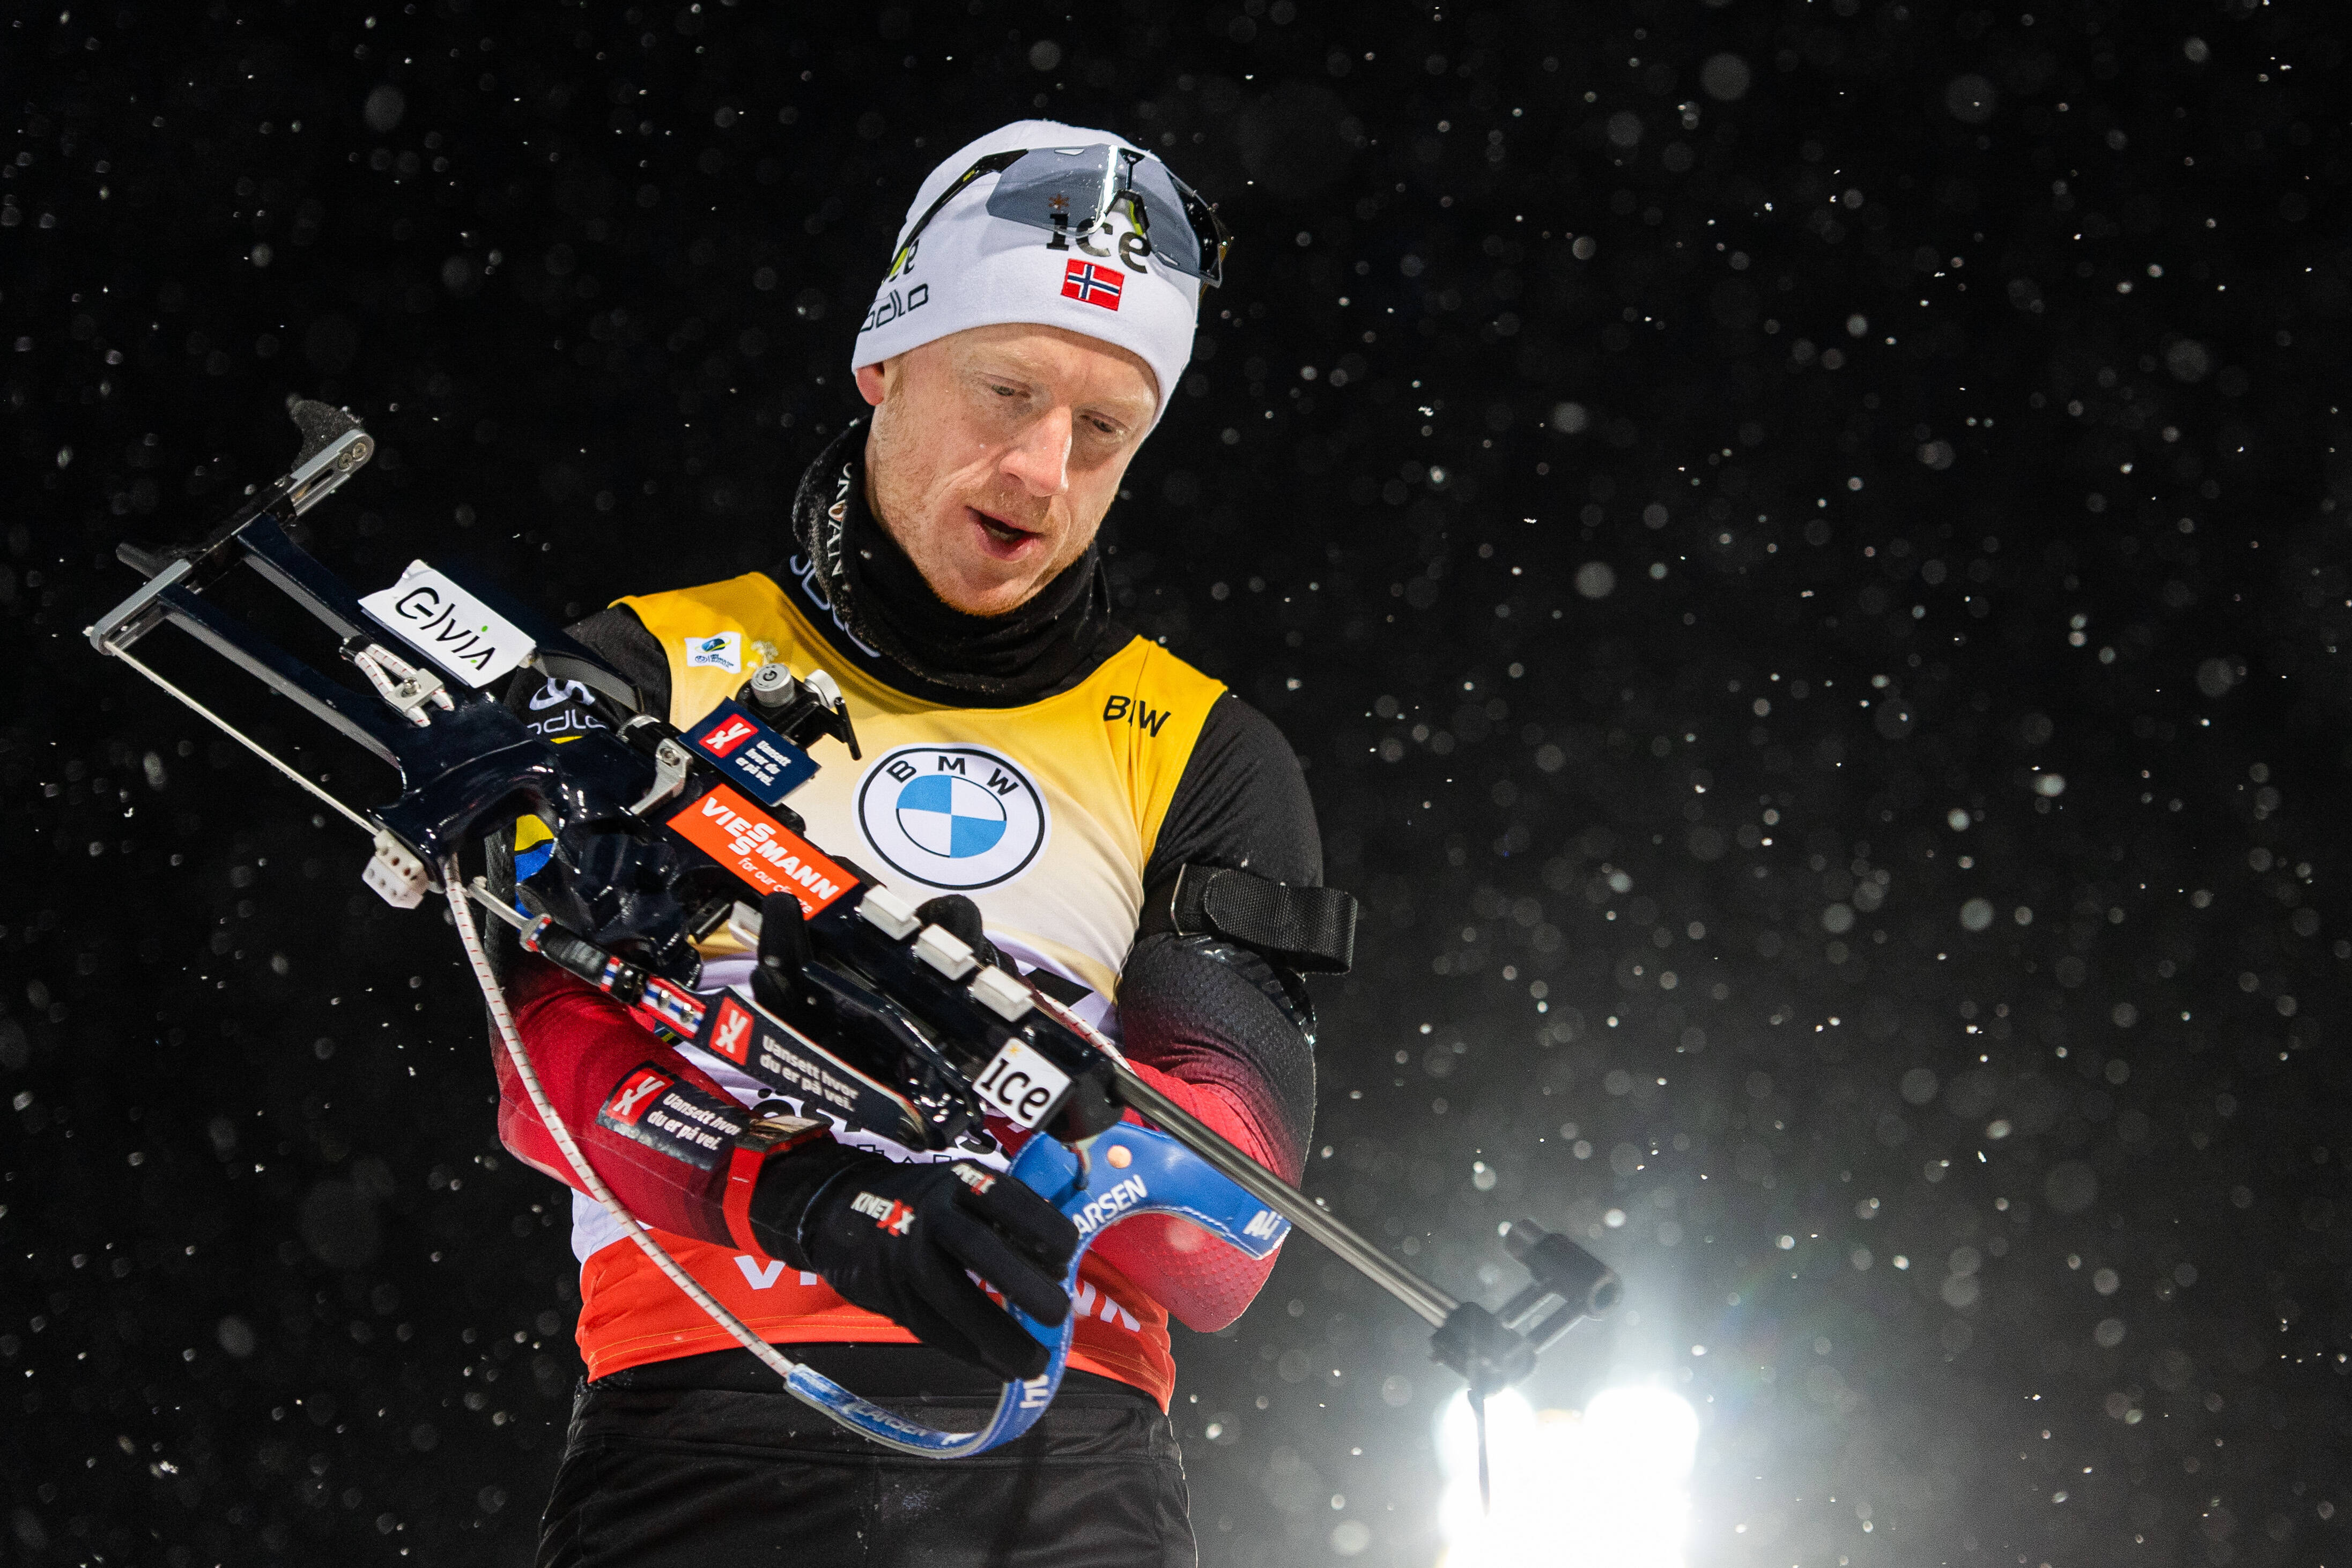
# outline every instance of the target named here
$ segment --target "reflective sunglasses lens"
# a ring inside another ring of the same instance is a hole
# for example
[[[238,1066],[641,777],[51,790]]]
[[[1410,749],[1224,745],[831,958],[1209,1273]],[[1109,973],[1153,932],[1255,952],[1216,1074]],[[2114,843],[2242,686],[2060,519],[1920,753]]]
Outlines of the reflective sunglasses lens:
[[[1223,236],[1213,212],[1161,163],[1146,161],[1133,170],[1130,182],[1143,203],[1154,253],[1171,268],[1213,284],[1220,281]]]
[[[1201,247],[1201,276],[1211,284],[1221,284],[1223,259],[1231,237],[1228,230],[1206,203],[1187,188],[1184,192],[1187,220]]]
[[[1135,157],[1108,144],[1071,149],[1047,149],[1027,152],[1000,174],[984,204],[990,215],[1048,231],[1086,232],[1132,195],[1153,257],[1172,269],[1215,285],[1222,280],[1222,256],[1229,237],[1212,210],[1159,161]]]
[[[1029,152],[1000,174],[987,199],[986,210],[992,216],[1046,230],[1088,226],[1099,220],[1119,184],[1113,147],[1102,145],[1067,150],[1050,149]]]

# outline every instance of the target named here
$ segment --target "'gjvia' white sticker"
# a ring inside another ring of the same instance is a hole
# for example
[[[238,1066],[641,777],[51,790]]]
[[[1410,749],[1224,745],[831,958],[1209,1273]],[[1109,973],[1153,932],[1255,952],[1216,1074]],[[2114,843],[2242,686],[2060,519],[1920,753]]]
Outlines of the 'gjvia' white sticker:
[[[450,675],[478,689],[505,675],[532,655],[535,646],[530,637],[446,576],[420,561],[413,561],[394,585],[362,597],[360,602],[368,614]]]

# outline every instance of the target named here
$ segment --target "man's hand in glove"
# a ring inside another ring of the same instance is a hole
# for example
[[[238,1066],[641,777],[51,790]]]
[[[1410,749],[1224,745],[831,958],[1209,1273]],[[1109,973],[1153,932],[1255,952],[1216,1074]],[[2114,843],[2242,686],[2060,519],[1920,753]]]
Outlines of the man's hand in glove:
[[[1045,1371],[1049,1352],[968,1278],[967,1268],[1041,1322],[1059,1326],[1071,1306],[1061,1283],[1079,1238],[1074,1224],[1024,1184],[968,1162],[913,1165],[830,1143],[783,1157],[761,1181],[750,1210],[752,1226],[772,1257],[815,1271],[845,1300],[891,1319],[930,1346],[1011,1380],[1031,1378]]]

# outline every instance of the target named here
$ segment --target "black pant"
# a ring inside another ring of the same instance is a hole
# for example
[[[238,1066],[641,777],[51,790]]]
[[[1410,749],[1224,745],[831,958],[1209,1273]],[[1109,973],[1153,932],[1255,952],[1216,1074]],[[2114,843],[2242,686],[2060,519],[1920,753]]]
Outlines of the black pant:
[[[940,1460],[897,1455],[843,1430],[792,1397],[749,1352],[734,1350],[613,1373],[581,1388],[542,1532],[539,1568],[730,1568],[759,1563],[806,1568],[1196,1568],[1186,1487],[1173,1425],[1149,1396],[1123,1384],[1073,1371],[1052,1406],[1021,1439],[970,1459]],[[788,1346],[788,1351],[856,1392],[946,1429],[973,1430],[993,1407],[995,1386],[975,1370],[916,1346]]]

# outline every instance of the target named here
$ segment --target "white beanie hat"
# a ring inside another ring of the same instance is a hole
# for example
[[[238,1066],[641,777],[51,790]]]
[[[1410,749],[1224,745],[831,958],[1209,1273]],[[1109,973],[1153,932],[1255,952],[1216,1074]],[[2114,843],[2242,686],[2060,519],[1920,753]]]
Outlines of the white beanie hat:
[[[1000,176],[987,174],[949,202],[922,230],[915,255],[903,271],[884,280],[854,342],[852,372],[969,328],[1017,322],[1063,328],[1125,348],[1144,360],[1157,381],[1156,426],[1191,356],[1202,282],[1169,266],[1123,262],[1117,246],[1100,261],[1066,247],[1056,250],[1047,231],[988,213],[987,198]],[[981,158],[1000,152],[1103,145],[1141,151],[1116,134],[1045,121],[1009,123],[967,144],[940,163],[919,187],[897,236],[897,247],[943,193]]]

